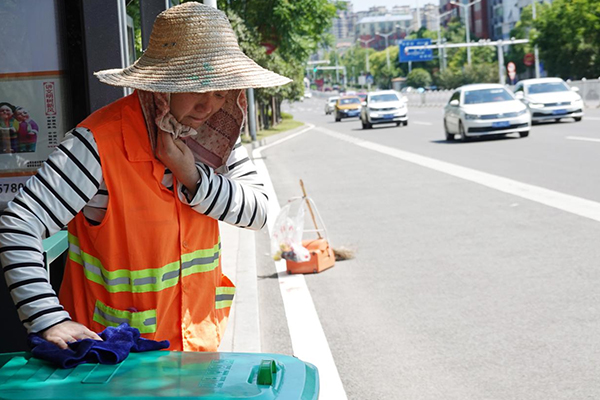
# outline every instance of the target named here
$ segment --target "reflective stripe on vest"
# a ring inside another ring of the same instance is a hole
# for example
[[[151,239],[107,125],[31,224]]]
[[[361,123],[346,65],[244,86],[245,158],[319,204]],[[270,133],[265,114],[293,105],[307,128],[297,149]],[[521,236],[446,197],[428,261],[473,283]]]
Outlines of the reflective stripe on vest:
[[[221,246],[220,241],[212,248],[199,250],[181,255],[181,262],[177,261],[158,268],[151,268],[140,270],[121,269],[113,271],[106,270],[98,259],[80,250],[78,238],[69,233],[69,258],[74,262],[83,266],[83,270],[87,279],[101,285],[110,293],[125,292],[137,293],[150,292],[157,292],[176,285],[179,281],[180,271],[184,277],[192,274],[212,271],[218,266]]]
[[[235,291],[235,287],[229,287],[217,287],[216,290],[215,308],[218,309],[226,308],[231,306],[234,297]]]
[[[142,333],[152,333],[156,332],[156,326],[157,322],[156,315],[156,310],[151,310],[139,312],[133,312],[114,309],[97,300],[95,306],[93,320],[106,327],[111,326],[116,327],[123,323],[127,323],[132,327],[137,328]]]

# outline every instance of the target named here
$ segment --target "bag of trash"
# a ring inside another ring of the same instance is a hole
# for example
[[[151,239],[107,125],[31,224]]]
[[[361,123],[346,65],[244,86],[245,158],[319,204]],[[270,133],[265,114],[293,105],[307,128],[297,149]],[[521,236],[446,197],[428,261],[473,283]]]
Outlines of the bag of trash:
[[[277,261],[284,259],[296,262],[304,262],[310,260],[310,253],[306,248],[302,246],[302,239],[304,227],[304,211],[301,200],[293,200],[281,208],[280,212],[275,222],[271,239],[271,252],[274,260]]]

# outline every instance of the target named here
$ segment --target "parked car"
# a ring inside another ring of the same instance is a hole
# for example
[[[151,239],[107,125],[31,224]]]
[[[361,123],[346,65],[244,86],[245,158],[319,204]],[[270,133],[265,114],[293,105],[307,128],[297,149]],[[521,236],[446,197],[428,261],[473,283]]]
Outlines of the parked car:
[[[454,92],[444,110],[443,123],[446,140],[453,140],[457,133],[464,142],[471,137],[478,137],[488,135],[504,135],[512,133],[518,133],[520,137],[527,137],[531,127],[531,116],[527,107],[502,85],[496,84],[474,84],[460,87]]]
[[[336,102],[339,98],[339,96],[333,96],[328,98],[325,104],[324,111],[325,109],[325,114],[328,115],[332,113],[334,111]]]
[[[581,121],[584,114],[583,109],[584,105],[581,96],[577,93],[579,89],[576,87],[569,87],[561,78],[541,78],[537,79],[528,79],[518,82],[514,89],[515,96],[527,105],[532,115],[532,123],[551,120],[559,122],[561,118],[572,117],[576,121]]]
[[[359,97],[355,96],[341,96],[337,101],[334,108],[335,120],[337,122],[341,121],[341,119],[348,118],[360,117],[361,102]]]
[[[369,92],[361,111],[361,121],[363,129],[370,129],[375,124],[390,123],[394,123],[398,126],[402,124],[408,126],[408,112],[406,103],[394,90],[387,90],[383,91]]]

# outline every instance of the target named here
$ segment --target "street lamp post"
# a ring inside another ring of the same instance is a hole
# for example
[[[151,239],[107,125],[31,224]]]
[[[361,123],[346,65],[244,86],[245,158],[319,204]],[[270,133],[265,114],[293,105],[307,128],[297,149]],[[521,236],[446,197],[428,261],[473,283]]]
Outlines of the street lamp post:
[[[368,52],[369,44],[370,42],[375,40],[375,38],[367,39],[369,40],[364,40],[359,38],[358,41],[363,42],[365,45],[366,52],[365,55],[367,75],[370,73],[369,63]],[[368,83],[368,88],[370,91],[370,83]]]
[[[395,27],[397,29],[404,30],[406,33],[404,39],[409,34],[411,29],[415,27],[414,25],[409,26],[408,28],[400,26],[401,25],[396,24]],[[412,70],[412,61],[409,61],[408,64],[409,70],[409,74]]]
[[[540,79],[540,75],[539,54],[538,47],[536,44],[534,47],[535,68],[535,74],[536,78]],[[536,0],[532,0],[532,17],[534,21],[536,18]]]
[[[376,32],[376,35],[382,36],[385,38],[386,50],[386,54],[387,64],[388,70],[391,69],[389,53],[388,37],[396,32],[391,32],[386,34],[378,32]]]
[[[459,3],[455,1],[451,1],[450,4],[462,7],[464,9],[465,13],[465,21],[466,35],[466,39],[467,43],[470,43],[470,35],[469,12],[469,7],[480,2],[482,0],[476,0],[476,1],[465,4]],[[471,63],[471,52],[470,47],[467,47],[467,52],[468,64],[470,67]]]
[[[442,44],[441,39],[441,19],[452,12],[452,10],[441,14],[437,15],[425,12],[426,16],[437,18],[437,25],[438,47],[438,55],[440,66],[440,70],[444,70],[446,66],[445,63],[445,49],[440,45]]]

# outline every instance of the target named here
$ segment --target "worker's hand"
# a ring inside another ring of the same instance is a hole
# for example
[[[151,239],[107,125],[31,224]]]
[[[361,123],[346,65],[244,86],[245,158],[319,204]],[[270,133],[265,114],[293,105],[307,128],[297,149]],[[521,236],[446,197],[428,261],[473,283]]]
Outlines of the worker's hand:
[[[41,335],[44,339],[56,345],[62,349],[67,349],[69,343],[84,339],[103,340],[97,334],[83,325],[73,321],[65,321],[45,330]]]
[[[157,138],[156,157],[173,173],[177,180],[183,184],[187,188],[190,193],[195,193],[197,182],[201,179],[195,164],[194,156],[188,146],[181,139],[176,139],[169,133],[159,130]]]

